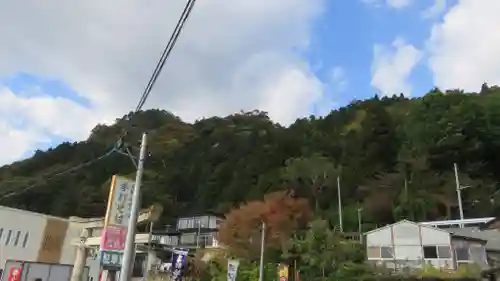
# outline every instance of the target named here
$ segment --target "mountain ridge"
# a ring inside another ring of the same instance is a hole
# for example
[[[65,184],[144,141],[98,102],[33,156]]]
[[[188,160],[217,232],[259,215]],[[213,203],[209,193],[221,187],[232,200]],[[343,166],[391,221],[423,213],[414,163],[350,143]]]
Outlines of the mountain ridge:
[[[484,84],[480,93],[465,93],[459,90],[442,91],[436,88],[421,98],[408,99],[401,95],[357,101],[333,111],[328,116],[301,118],[286,128],[271,121],[265,112],[258,111],[244,112],[223,117],[206,118],[190,124],[164,110],[148,110],[122,116],[112,125],[98,125],[91,131],[87,140],[73,143],[66,142],[46,151],[37,151],[31,158],[0,167],[0,204],[60,216],[99,216],[104,214],[110,177],[114,174],[133,176],[135,167],[127,156],[116,153],[89,166],[55,177],[46,177],[99,157],[114,147],[120,136],[127,132],[125,142],[135,156],[138,152],[140,135],[144,131],[149,132],[149,153],[144,176],[143,205],[161,203],[165,209],[162,221],[166,222],[173,217],[188,212],[216,211],[224,213],[240,202],[262,198],[265,193],[285,189],[293,189],[297,195],[308,198],[317,213],[336,221],[337,203],[336,178],[340,175],[346,229],[355,228],[357,224],[357,209],[361,204],[365,210],[363,219],[366,225],[392,222],[400,218],[423,220],[455,218],[457,214],[454,187],[453,163],[459,163],[461,182],[473,185],[473,192],[464,190],[464,207],[468,216],[485,216],[495,212],[500,205],[500,198],[489,198],[495,193],[500,177],[495,172],[500,162],[500,119],[500,88]],[[5,193],[17,190],[18,195],[2,198]],[[22,190],[30,185],[35,185],[24,192]]]

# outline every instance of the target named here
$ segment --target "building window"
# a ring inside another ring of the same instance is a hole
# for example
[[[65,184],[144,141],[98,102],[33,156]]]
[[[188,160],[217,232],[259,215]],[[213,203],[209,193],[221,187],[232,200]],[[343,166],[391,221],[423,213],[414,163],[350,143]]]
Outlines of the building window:
[[[8,245],[10,242],[11,237],[12,233],[12,230],[8,230],[6,240],[5,245]]]
[[[202,224],[200,220],[201,219],[195,219],[194,222],[194,228],[199,229],[197,228],[202,228]]]
[[[380,246],[381,258],[386,259],[390,258],[394,258],[394,251],[392,247],[383,247],[385,246],[381,247]]]
[[[187,224],[186,228],[190,229],[195,228],[194,223],[195,225],[195,220],[196,219],[192,218],[187,220]]]
[[[187,228],[187,219],[179,219],[178,222],[178,229],[183,229]]]
[[[436,259],[438,258],[437,247],[435,246],[423,246],[424,258],[427,259]]]
[[[202,216],[200,220],[201,226],[203,228],[209,228],[209,226],[210,216]]]
[[[189,233],[181,235],[180,240],[180,244],[182,245],[191,244],[195,244],[196,242],[196,234],[194,233]]]
[[[451,258],[451,254],[450,247],[448,246],[437,246],[438,257],[443,259],[447,259]]]
[[[381,256],[381,251],[380,247],[368,247],[367,250],[367,257],[370,258],[374,258],[379,259]]]
[[[21,232],[22,231],[17,231],[14,241],[14,246],[17,246],[18,245]]]
[[[212,228],[216,228],[219,229],[222,223],[223,223],[223,219],[217,218],[215,218],[216,222],[215,223],[215,227]]]
[[[461,261],[468,261],[469,259],[469,249],[464,247],[460,247],[455,249],[456,256],[456,260]]]
[[[471,260],[473,260],[477,262],[479,261],[483,263],[487,263],[487,258],[485,250],[485,248],[481,246],[479,247],[471,247],[470,250],[470,254]]]
[[[27,245],[27,244],[29,237],[29,232],[26,232],[24,236],[23,243],[22,247],[23,246],[24,249]]]

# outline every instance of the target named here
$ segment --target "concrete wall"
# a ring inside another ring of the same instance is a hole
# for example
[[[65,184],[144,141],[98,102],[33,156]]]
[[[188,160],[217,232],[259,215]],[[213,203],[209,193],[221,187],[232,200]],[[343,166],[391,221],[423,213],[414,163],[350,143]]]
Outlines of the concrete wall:
[[[0,207],[0,268],[4,269],[5,262],[10,259],[17,260],[36,261],[38,257],[38,253],[43,239],[43,233],[46,223],[46,219],[44,216],[8,208]],[[20,240],[16,246],[14,240],[16,237],[18,232],[20,232]],[[26,244],[23,243],[26,236]]]
[[[10,260],[50,263],[73,264],[75,256],[75,247],[70,244],[72,239],[79,237],[80,229],[77,224],[70,223],[69,220],[21,210],[0,206],[0,268],[4,269],[5,261]]]

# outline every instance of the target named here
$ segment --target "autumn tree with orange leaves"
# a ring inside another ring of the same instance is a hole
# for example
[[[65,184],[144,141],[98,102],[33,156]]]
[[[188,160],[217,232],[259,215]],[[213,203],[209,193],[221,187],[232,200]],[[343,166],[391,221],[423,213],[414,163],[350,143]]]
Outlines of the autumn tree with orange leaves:
[[[253,258],[258,256],[260,250],[261,232],[262,221],[266,224],[266,239],[265,244],[266,248],[281,249],[283,245],[287,242],[295,231],[306,226],[312,215],[308,200],[304,198],[295,198],[291,192],[282,191],[266,194],[263,201],[253,201],[243,204],[238,208],[233,209],[226,215],[226,219],[219,229],[218,238],[221,243],[226,246],[231,254],[240,257]]]

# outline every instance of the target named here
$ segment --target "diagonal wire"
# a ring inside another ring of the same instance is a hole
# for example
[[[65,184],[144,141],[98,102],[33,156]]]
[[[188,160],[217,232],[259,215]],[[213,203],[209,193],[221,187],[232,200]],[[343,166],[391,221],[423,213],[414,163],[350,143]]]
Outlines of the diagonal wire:
[[[141,110],[150,94],[152,89],[156,82],[167,60],[176,44],[178,38],[181,33],[186,22],[195,4],[196,0],[188,0],[179,19],[173,32],[162,54],[160,59],[157,64],[155,69],[143,93],[135,110],[136,113]]]
[[[115,147],[113,149],[98,157],[88,161],[72,167],[57,173],[46,175],[42,177],[45,179],[50,179],[76,171],[93,164],[108,157],[116,151]],[[23,193],[29,190],[38,185],[40,183],[36,183],[31,185],[27,186],[20,190],[14,191],[4,194],[0,196],[0,200],[3,199],[14,196],[18,194]]]
[[[196,0],[188,0],[172,34],[163,52],[143,93],[135,110],[136,113],[141,110],[150,94],[152,89],[156,82],[164,66],[167,59],[170,55],[185,24],[195,4]],[[125,133],[120,137],[115,146],[115,147],[106,153],[94,159],[80,164],[57,173],[46,175],[43,177],[46,179],[51,179],[51,178],[67,174],[81,169],[94,163],[104,159],[116,152],[128,156],[137,168],[137,163],[135,159],[132,155],[128,147],[124,145],[124,138],[127,134],[127,130]],[[39,184],[32,184],[18,191],[10,192],[0,196],[0,200],[23,193],[37,186]],[[125,148],[125,152],[121,151]]]

